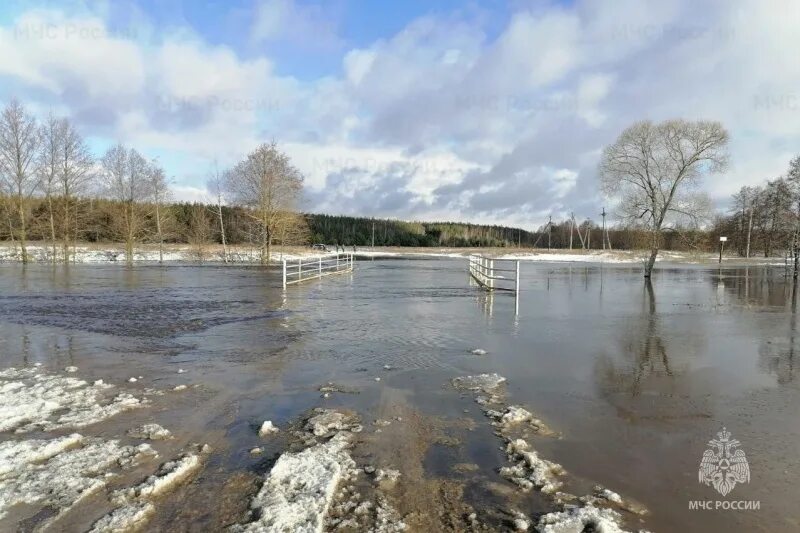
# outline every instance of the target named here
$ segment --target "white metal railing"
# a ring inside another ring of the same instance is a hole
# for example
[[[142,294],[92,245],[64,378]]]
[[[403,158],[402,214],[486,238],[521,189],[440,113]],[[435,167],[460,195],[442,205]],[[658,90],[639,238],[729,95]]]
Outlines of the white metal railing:
[[[282,259],[282,284],[284,289],[289,285],[323,277],[329,275],[344,272],[353,272],[354,257],[352,253],[342,254],[337,253],[336,255],[288,259]]]
[[[491,291],[498,290],[511,291],[517,293],[519,292],[520,275],[520,264],[519,260],[491,258],[476,254],[469,255],[469,273],[476,282],[484,288]]]

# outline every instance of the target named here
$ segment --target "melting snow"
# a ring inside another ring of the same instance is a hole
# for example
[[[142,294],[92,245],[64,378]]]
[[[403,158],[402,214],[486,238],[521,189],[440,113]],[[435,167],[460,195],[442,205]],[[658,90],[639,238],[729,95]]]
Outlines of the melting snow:
[[[259,430],[259,435],[263,437],[267,436],[271,434],[279,432],[279,429],[273,425],[272,421],[264,421]]]
[[[458,388],[474,391],[487,392],[491,392],[498,388],[507,379],[495,373],[490,374],[481,374],[474,376],[468,376],[456,378],[453,381],[454,386]]]
[[[149,457],[155,454],[148,445],[132,446],[121,446],[117,440],[109,441],[75,434],[50,440],[7,441],[0,443],[0,519],[14,506],[21,503],[47,505],[58,508],[61,513],[89,495],[105,486],[107,477],[111,470],[117,467],[128,467],[137,463],[144,457]]]
[[[202,465],[201,457],[194,453],[185,455],[176,461],[168,462],[161,466],[157,473],[149,477],[139,485],[131,488],[116,491],[111,499],[121,506],[95,522],[92,533],[130,531],[141,527],[155,514],[156,508],[151,502],[154,498],[172,490],[197,472]]]
[[[129,435],[135,438],[155,440],[164,440],[172,438],[172,435],[170,431],[157,424],[149,423],[132,429],[128,431],[128,435]]]
[[[583,507],[570,508],[564,511],[549,513],[541,517],[537,526],[537,530],[543,533],[581,533],[588,530],[600,533],[625,533],[621,526],[621,514],[611,509],[601,509],[588,505]]]
[[[85,381],[70,377],[43,374],[32,368],[28,369],[10,368],[0,372],[0,432],[13,430],[19,433],[35,430],[49,431],[69,427],[83,427],[100,421],[127,410],[140,407],[144,402],[127,393],[121,393],[110,399],[104,392],[113,387],[105,384],[90,385]]]
[[[233,527],[235,531],[252,532],[321,532],[324,524],[324,518],[333,499],[337,485],[347,470],[355,468],[355,464],[346,451],[350,436],[345,433],[339,433],[325,443],[316,445],[297,453],[285,453],[277,461],[259,492],[251,503],[251,507],[260,514],[255,522],[246,525]]]
[[[520,486],[524,490],[529,490],[534,487],[548,494],[556,492],[563,484],[557,479],[564,471],[562,466],[556,463],[542,459],[538,456],[537,452],[531,449],[527,442],[521,439],[517,439],[509,443],[506,450],[510,460],[517,461],[515,466],[501,468],[501,475]]]

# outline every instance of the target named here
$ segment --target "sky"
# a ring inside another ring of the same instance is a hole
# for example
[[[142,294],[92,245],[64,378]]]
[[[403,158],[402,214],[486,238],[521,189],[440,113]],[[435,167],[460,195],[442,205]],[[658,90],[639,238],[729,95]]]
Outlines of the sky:
[[[9,0],[0,3],[0,103],[15,96],[39,117],[51,112],[72,118],[97,156],[119,141],[164,165],[178,200],[209,200],[205,185],[211,168],[232,166],[260,143],[275,140],[305,177],[303,211],[418,220],[449,220],[512,225],[534,230],[551,216],[558,221],[573,211],[578,219],[597,216],[609,203],[598,190],[597,165],[602,149],[635,120],[720,120],[730,133],[730,169],[705,179],[704,186],[718,207],[725,210],[735,190],[781,176],[800,147],[800,2],[793,0],[725,0],[503,1],[408,0],[401,2],[266,0],[207,0],[31,1]]]

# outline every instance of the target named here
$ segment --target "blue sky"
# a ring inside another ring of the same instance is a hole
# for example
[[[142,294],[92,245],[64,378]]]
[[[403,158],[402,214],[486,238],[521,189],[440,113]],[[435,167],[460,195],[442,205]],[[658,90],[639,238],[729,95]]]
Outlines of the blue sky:
[[[298,0],[177,1],[11,1],[0,4],[0,101],[16,96],[39,116],[51,111],[74,119],[98,156],[112,143],[123,142],[160,161],[173,179],[176,198],[205,199],[205,178],[214,159],[223,167],[233,164],[259,143],[275,139],[306,177],[305,210],[414,219],[452,219],[535,227],[551,216],[594,216],[606,202],[597,189],[596,166],[600,151],[634,120],[675,118],[720,120],[731,132],[731,169],[705,180],[704,187],[721,208],[735,189],[781,175],[800,144],[800,66],[794,56],[800,40],[800,3],[784,0],[726,2],[722,0],[608,1],[440,1],[374,2],[339,0],[321,3]]]

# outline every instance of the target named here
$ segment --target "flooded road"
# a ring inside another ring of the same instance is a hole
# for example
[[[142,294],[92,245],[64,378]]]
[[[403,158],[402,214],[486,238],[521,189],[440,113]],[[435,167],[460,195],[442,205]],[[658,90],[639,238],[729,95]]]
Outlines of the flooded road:
[[[257,432],[264,419],[286,429],[315,407],[341,407],[359,414],[365,427],[355,462],[397,467],[403,477],[393,504],[414,530],[441,527],[412,510],[440,506],[459,519],[474,512],[488,528],[509,529],[504,509],[512,506],[530,518],[553,509],[536,492],[521,493],[497,472],[507,463],[506,453],[472,394],[455,389],[450,382],[460,376],[494,372],[504,377],[507,401],[527,408],[561,436],[534,440],[539,454],[568,471],[567,488],[580,495],[600,483],[649,508],[647,516],[625,516],[627,528],[657,531],[798,531],[800,433],[796,305],[780,268],[719,269],[662,266],[651,287],[642,283],[640,269],[612,265],[523,264],[518,316],[511,294],[486,295],[468,282],[465,259],[363,261],[354,272],[281,290],[278,272],[240,266],[0,266],[0,369],[38,366],[53,375],[75,366],[74,376],[88,382],[99,380],[145,395],[155,392],[147,405],[81,429],[85,435],[123,439],[128,427],[155,421],[176,437],[157,446],[165,460],[198,443],[211,447],[199,476],[160,504],[150,530],[217,530],[242,521],[249,502],[279,455],[291,445],[290,431],[265,440]],[[708,444],[725,427],[740,443],[749,464],[750,482],[737,484],[726,497],[698,481],[698,468]],[[759,501],[758,510],[690,509],[690,501]],[[59,529],[86,530],[106,509],[59,517]],[[19,523],[35,528],[40,510],[21,510],[0,521],[0,530]],[[0,441],[20,438],[13,432],[3,432]],[[469,529],[458,522],[449,529]]]

